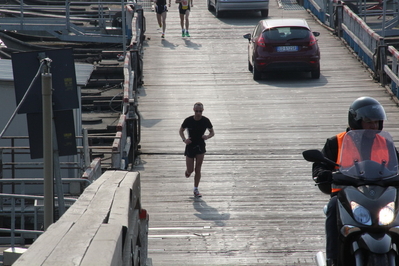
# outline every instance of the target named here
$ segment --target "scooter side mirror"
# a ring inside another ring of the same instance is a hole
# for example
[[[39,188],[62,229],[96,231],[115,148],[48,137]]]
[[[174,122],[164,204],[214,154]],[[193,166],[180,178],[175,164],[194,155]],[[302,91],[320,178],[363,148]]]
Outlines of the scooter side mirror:
[[[325,158],[321,151],[317,150],[305,150],[307,151],[303,151],[302,154],[305,160],[311,162],[323,162],[331,165],[338,166],[340,166],[326,157]]]
[[[305,160],[309,161],[310,162],[322,162],[324,161],[324,157],[322,153],[318,150],[305,150],[307,151],[303,151],[302,154]]]

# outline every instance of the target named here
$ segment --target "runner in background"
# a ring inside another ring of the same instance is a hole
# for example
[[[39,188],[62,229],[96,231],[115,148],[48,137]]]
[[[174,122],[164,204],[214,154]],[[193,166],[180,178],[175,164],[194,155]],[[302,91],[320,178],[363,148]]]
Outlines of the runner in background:
[[[161,37],[164,38],[165,38],[166,25],[166,19],[167,13],[165,12],[168,12],[166,4],[166,0],[154,0],[155,6],[155,10],[158,23],[160,29],[162,29],[162,33]],[[169,0],[169,8],[171,5],[171,0]]]
[[[182,32],[182,37],[190,37],[189,30],[189,20],[190,10],[192,6],[193,8],[193,0],[176,0],[176,3],[179,3],[179,7],[180,21]]]

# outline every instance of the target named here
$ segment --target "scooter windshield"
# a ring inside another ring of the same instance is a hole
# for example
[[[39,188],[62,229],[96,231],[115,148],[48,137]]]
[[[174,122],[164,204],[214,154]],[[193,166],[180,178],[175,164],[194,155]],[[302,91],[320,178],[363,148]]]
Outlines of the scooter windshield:
[[[391,136],[388,132],[377,130],[352,130],[347,132],[343,140],[340,154],[338,155],[340,159],[340,172],[347,176],[365,180],[380,180],[392,177],[398,175],[398,162],[397,155],[393,140]]]

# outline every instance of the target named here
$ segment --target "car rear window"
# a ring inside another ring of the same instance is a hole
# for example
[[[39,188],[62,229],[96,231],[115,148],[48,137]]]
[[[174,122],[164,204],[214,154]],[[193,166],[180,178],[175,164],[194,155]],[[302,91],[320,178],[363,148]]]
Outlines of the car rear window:
[[[282,40],[280,41],[295,40],[299,40],[304,39],[309,37],[309,31],[307,28],[297,27],[279,27],[277,28],[272,28],[267,30],[263,32],[264,38],[271,40],[276,41]]]

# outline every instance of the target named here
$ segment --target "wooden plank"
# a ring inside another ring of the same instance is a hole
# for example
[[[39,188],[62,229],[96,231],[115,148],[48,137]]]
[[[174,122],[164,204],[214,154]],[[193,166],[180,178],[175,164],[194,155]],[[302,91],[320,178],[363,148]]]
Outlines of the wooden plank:
[[[123,260],[126,266],[131,265],[131,256],[132,246],[134,247],[136,244],[139,227],[138,210],[133,209],[138,205],[139,207],[140,188],[140,184],[139,173],[135,172],[129,172],[125,177],[116,191],[112,209],[110,213],[108,222],[111,224],[120,224],[126,228],[126,234],[125,241],[123,249]],[[137,256],[135,253],[132,255]]]
[[[323,207],[329,198],[318,190],[311,178],[311,164],[303,160],[301,153],[307,149],[321,149],[328,137],[345,130],[349,105],[359,96],[370,96],[376,98],[383,104],[388,116],[385,127],[398,143],[399,135],[397,124],[399,117],[398,108],[383,88],[370,77],[369,73],[341,41],[313,19],[304,9],[280,9],[275,1],[270,1],[270,18],[305,18],[313,30],[322,33],[317,39],[321,49],[321,78],[313,81],[308,74],[276,73],[256,83],[248,69],[247,41],[241,36],[252,31],[261,18],[257,12],[233,12],[219,19],[207,10],[206,1],[195,1],[190,17],[190,38],[182,38],[177,6],[169,7],[165,39],[161,39],[154,13],[146,12],[146,40],[144,58],[144,85],[138,91],[141,120],[141,154],[135,169],[140,172],[142,205],[150,214],[149,255],[155,265],[171,266],[182,265],[262,265],[285,266],[300,265],[315,266],[314,255],[325,248]],[[211,119],[216,133],[215,137],[207,141],[207,152],[203,166],[200,190],[203,195],[201,199],[192,198],[193,177],[185,178],[184,146],[177,132],[184,118],[193,114],[192,107],[197,100],[204,103],[204,115]]]
[[[102,224],[99,229],[89,247],[82,261],[79,265],[84,266],[101,265],[114,266],[118,266],[122,265],[122,249],[123,231],[121,225],[113,224]]]
[[[85,190],[83,194],[79,197],[78,201],[73,204],[64,215],[60,217],[59,221],[67,221],[76,222],[85,212],[89,208],[90,204],[94,199],[98,191],[103,184],[112,177],[116,173],[113,171],[107,171],[99,178],[88,187]]]
[[[130,204],[131,201],[130,198],[131,189],[127,187],[118,187],[115,192],[114,201],[113,199],[112,208],[109,214],[109,218],[107,222],[111,224],[121,224],[119,225],[124,226],[128,227],[129,225],[130,209],[132,208]]]
[[[31,265],[42,265],[48,256],[61,240],[68,232],[73,225],[73,223],[69,222],[57,222],[56,224],[52,224],[47,230],[46,233],[42,234],[24,253],[13,265],[18,265],[22,266]]]
[[[140,209],[141,207],[141,203],[139,199],[141,198],[141,188],[140,173],[138,172],[129,172],[121,183],[121,187],[124,186],[128,187],[132,189],[132,199],[131,205],[133,208],[137,208]]]
[[[115,182],[113,179],[115,172],[111,170],[103,175],[86,189],[77,202],[75,202],[61,218],[56,223],[51,225],[46,232],[39,237],[28,250],[28,251],[24,253],[18,261],[22,265],[28,262],[32,265],[42,265],[49,256],[58,246],[64,237],[69,234],[73,226],[75,226],[77,221],[87,214],[86,212],[90,205],[90,202],[94,201],[99,188],[105,183]],[[111,198],[107,197],[105,198],[109,199]]]
[[[87,248],[99,229],[100,226],[107,218],[114,199],[114,194],[116,189],[126,174],[126,171],[115,171],[106,181],[102,183],[101,187],[90,202],[87,209],[75,223],[73,227],[68,232],[61,240],[54,250],[48,257],[43,265],[79,265],[84,256]],[[65,258],[69,258],[69,260],[65,262]]]

